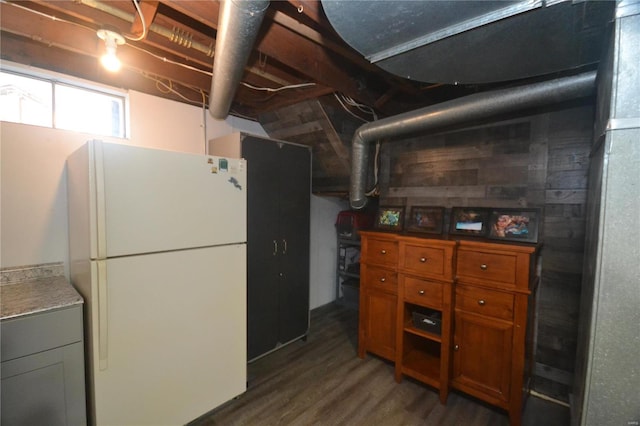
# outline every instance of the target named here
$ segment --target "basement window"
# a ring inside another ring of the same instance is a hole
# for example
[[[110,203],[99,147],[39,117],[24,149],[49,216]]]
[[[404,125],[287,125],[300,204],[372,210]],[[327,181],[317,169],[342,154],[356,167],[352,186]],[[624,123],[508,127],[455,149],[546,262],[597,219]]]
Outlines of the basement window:
[[[125,112],[126,98],[124,94],[115,93],[59,81],[40,76],[34,76],[12,72],[0,71],[0,120],[74,131],[97,135],[124,138],[126,134]]]

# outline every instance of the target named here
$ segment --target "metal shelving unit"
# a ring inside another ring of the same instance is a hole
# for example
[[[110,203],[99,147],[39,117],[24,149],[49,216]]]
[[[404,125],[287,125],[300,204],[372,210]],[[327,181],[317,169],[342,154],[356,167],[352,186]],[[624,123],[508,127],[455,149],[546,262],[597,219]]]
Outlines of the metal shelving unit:
[[[359,301],[360,265],[360,241],[350,239],[337,237],[337,256],[336,279],[336,289],[337,301],[351,308],[358,309]]]

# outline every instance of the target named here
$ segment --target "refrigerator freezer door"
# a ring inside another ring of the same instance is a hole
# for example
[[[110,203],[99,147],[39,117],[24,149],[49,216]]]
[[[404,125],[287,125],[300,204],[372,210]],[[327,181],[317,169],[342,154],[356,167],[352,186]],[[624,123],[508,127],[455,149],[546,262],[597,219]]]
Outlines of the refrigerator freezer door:
[[[184,424],[246,391],[246,245],[232,245],[118,258],[106,260],[106,285],[98,284],[93,289],[104,288],[108,299],[106,325],[93,321],[90,346],[94,360],[91,370],[94,394],[90,395],[95,423],[101,425],[143,425]],[[102,307],[91,306],[95,316]],[[106,358],[98,362],[100,349]],[[94,298],[89,298],[89,304],[97,302]]]
[[[89,150],[94,150],[94,162],[90,165],[95,173],[96,208],[95,212],[97,237],[92,240],[99,258],[235,243],[246,241],[246,164],[244,160],[231,159],[151,149],[95,141],[90,143]]]

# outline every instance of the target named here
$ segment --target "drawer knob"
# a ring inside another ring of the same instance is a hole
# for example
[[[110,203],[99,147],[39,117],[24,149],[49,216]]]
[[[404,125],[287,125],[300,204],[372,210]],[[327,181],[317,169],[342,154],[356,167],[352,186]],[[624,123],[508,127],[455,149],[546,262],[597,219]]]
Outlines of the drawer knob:
[[[456,344],[454,347],[454,350],[457,351],[459,350],[459,345]]]
[[[484,271],[487,270],[488,266],[485,264],[481,264],[480,267],[480,269]]]
[[[480,306],[484,306],[486,304],[485,300],[481,299],[479,301],[478,299],[478,303]]]
[[[427,258],[423,257],[421,257],[420,260],[420,262],[425,263],[427,260]]]
[[[384,254],[382,255],[386,254],[386,250],[382,249],[384,250],[381,250],[381,254]]]
[[[381,279],[380,277],[380,282],[384,283],[386,280],[385,276],[384,278],[383,276]]]
[[[425,291],[424,290],[420,290],[417,292],[421,295],[424,295],[425,293]]]

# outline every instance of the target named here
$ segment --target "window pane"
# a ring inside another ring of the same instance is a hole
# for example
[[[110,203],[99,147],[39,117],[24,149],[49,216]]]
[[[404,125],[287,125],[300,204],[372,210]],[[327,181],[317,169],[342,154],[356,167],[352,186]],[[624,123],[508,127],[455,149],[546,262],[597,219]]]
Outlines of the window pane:
[[[35,125],[52,127],[52,87],[50,82],[31,78],[24,77],[4,72],[0,72],[0,120]]]
[[[55,84],[55,127],[75,131],[117,137],[124,137],[124,98],[79,88]]]

